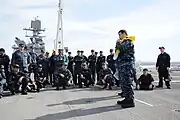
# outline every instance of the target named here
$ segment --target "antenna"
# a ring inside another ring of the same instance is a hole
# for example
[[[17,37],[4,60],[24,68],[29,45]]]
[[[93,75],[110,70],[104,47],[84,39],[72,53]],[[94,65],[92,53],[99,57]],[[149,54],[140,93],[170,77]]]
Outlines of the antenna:
[[[63,12],[62,5],[62,0],[59,0],[58,7],[58,14],[57,29],[56,38],[54,46],[55,51],[56,50],[61,48],[62,50],[63,48],[63,20],[62,16]]]

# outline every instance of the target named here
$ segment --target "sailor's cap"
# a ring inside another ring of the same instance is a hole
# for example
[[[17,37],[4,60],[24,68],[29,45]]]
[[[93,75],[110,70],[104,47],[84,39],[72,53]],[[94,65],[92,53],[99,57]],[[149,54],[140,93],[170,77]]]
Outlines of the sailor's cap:
[[[25,45],[23,44],[19,44],[19,47],[25,47]]]
[[[21,67],[17,64],[13,64],[12,67],[15,68],[19,68]]]
[[[160,49],[164,49],[166,48],[162,46],[160,47],[158,48]]]

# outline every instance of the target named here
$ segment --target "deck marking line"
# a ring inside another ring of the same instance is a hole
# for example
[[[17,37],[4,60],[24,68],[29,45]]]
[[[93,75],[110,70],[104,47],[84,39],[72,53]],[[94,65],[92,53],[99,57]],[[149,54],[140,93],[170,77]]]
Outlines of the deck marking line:
[[[152,107],[153,107],[153,105],[143,101],[138,99],[136,99],[134,100],[144,104],[149,106]]]

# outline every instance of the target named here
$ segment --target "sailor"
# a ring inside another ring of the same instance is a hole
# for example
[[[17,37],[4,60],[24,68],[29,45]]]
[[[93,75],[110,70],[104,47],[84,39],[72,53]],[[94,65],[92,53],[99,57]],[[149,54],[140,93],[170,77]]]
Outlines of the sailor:
[[[112,70],[113,74],[114,75],[116,71],[115,62],[116,61],[112,58],[114,57],[113,49],[110,49],[110,55],[107,56],[107,59],[108,67]],[[115,77],[114,80],[115,78],[115,82],[117,86],[118,88],[119,86],[119,79],[118,81]]]
[[[164,87],[163,86],[163,80],[164,80],[167,87],[167,89],[171,89],[170,84],[169,73],[170,65],[170,61],[171,59],[169,54],[165,52],[165,48],[163,47],[159,47],[161,53],[159,55],[157,59],[156,66],[157,71],[158,69],[159,77],[159,83],[157,87],[158,88]]]
[[[78,85],[79,83],[79,88],[82,88],[83,86],[82,82],[83,84],[84,82],[84,86],[88,87],[90,87],[88,86],[93,84],[91,71],[88,67],[86,63],[82,63],[80,72],[78,76],[78,81],[79,79]]]
[[[103,55],[103,51],[100,51],[100,57],[99,55],[97,59],[96,70],[97,74],[100,74],[99,73],[99,72],[102,68],[102,64],[105,63],[106,59],[107,58]],[[102,85],[103,84],[100,80],[98,75],[97,76],[97,83],[98,85]]]
[[[54,86],[55,85],[54,74],[55,68],[55,64],[54,60],[56,56],[56,52],[54,49],[53,52],[50,58],[49,57],[50,69],[49,67],[50,73],[49,72],[50,76],[50,84]]]
[[[78,49],[77,54],[74,58],[74,65],[75,63],[74,68],[74,76],[73,81],[76,86],[77,84],[77,75],[79,74],[81,67],[82,62],[83,64],[83,59],[82,58],[79,50]]]
[[[29,50],[29,53],[31,57],[31,64],[36,64],[37,62],[37,55],[34,51],[34,49],[32,45]]]
[[[5,50],[2,48],[0,48],[0,65],[3,65],[4,67],[4,72],[5,70],[6,79],[8,76],[7,75],[8,73],[10,60],[9,56],[5,54]]]
[[[146,69],[143,69],[143,74],[141,75],[137,81],[137,89],[140,90],[153,90],[154,86],[152,82],[154,81],[154,80],[151,74],[148,73],[148,69],[144,68]]]
[[[113,53],[113,49],[110,49],[110,55],[107,56],[107,60],[108,66],[113,72],[113,75],[116,71],[115,64],[115,60],[113,58],[114,54]]]
[[[12,94],[14,95],[16,93],[21,92],[22,95],[27,95],[26,88],[27,90],[28,81],[29,77],[24,73],[20,71],[20,66],[16,64],[13,64],[12,66],[12,70],[9,74],[9,76],[7,80],[7,83]]]
[[[98,57],[98,52],[95,52],[95,56]]]
[[[30,73],[30,77],[32,72],[35,76],[36,73],[37,63],[37,57],[38,57],[36,53],[35,54],[34,49],[32,45],[29,50],[29,53],[31,57],[31,61],[29,67],[28,68],[28,72]]]
[[[68,84],[68,82],[71,78],[72,80],[72,75],[70,71],[70,70],[67,69],[67,65],[68,67],[67,63],[63,63],[65,64],[59,69],[58,75],[59,73],[58,78],[58,82],[56,88],[56,90],[59,90],[59,87],[62,86],[64,90],[65,88],[66,90],[66,88]]]
[[[111,69],[104,63],[102,63],[102,68],[99,73],[99,77],[102,82],[103,84],[104,82],[104,86],[103,89],[107,88],[107,85],[111,91],[112,90],[112,86],[114,81],[113,73]],[[109,87],[108,85],[109,83]]]
[[[18,64],[20,68],[19,68],[21,72],[24,72],[24,63],[23,58],[24,60],[23,56],[24,58],[23,48],[24,50],[24,45],[23,44],[19,44],[19,46],[18,50],[15,51],[12,55],[11,65],[17,64],[17,66]]]
[[[117,64],[116,66],[119,73],[119,79],[121,82],[121,86],[125,99],[121,101],[117,101],[117,105],[118,104],[122,106],[122,108],[135,107],[134,98],[134,93],[132,87],[132,83],[134,80],[134,70],[135,58],[134,53],[135,53],[134,49],[134,45],[132,40],[127,37],[128,35],[126,31],[127,30],[120,30],[118,33],[120,40],[116,42],[116,51],[115,51],[117,55],[116,64]]]
[[[90,69],[92,73],[93,83],[94,84],[95,83],[95,79],[96,73],[95,74],[96,70],[96,65],[97,57],[95,55],[95,51],[93,50],[91,50],[91,54],[88,58],[88,66]]]
[[[50,84],[49,77],[49,73],[50,69],[49,71],[50,65],[49,60],[50,60],[49,56],[49,52],[46,52],[45,55],[45,59],[44,63],[45,61],[44,72],[46,79],[46,84]]]
[[[31,61],[31,57],[28,51],[27,46],[24,47],[23,55],[24,55],[23,59],[23,63],[24,71],[28,72],[28,68]]]
[[[71,52],[68,52],[68,62],[69,60],[68,67],[67,67],[69,71],[70,69],[71,74],[74,75],[73,66],[74,61],[72,60],[74,59],[72,55],[71,56]]]
[[[41,50],[41,52],[39,56],[37,58],[37,66],[42,65],[42,68],[44,73],[42,74],[46,75],[46,59],[44,50]],[[45,75],[45,77],[46,77],[46,76]]]
[[[2,98],[4,87],[6,83],[6,79],[4,67],[3,65],[0,65],[0,100]]]
[[[81,55],[80,56],[82,57],[83,61],[83,63],[87,63],[88,62],[88,58],[84,55],[84,51],[80,51]]]
[[[63,53],[63,49],[59,49],[58,51],[58,55],[55,56],[53,60],[53,61],[55,65],[54,78],[55,76],[55,83],[57,86],[59,79],[58,80],[59,77],[59,72],[58,74],[59,70],[60,68],[61,70],[61,66],[62,68],[64,64],[68,64],[68,61],[66,57]]]
[[[37,69],[36,70],[35,79],[35,83],[37,87],[36,89],[38,93],[39,92],[41,88],[45,87],[45,84],[46,78],[43,71],[42,66],[43,65],[39,64]]]

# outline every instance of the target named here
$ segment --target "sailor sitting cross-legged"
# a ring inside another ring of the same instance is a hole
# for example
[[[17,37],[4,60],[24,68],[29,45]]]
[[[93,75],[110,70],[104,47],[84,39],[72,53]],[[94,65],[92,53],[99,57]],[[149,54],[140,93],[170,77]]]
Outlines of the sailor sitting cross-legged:
[[[137,85],[136,89],[141,90],[153,90],[154,86],[152,83],[154,80],[151,74],[149,72],[148,74],[148,69],[143,69],[143,74],[141,75],[137,81],[136,85],[137,83]]]

